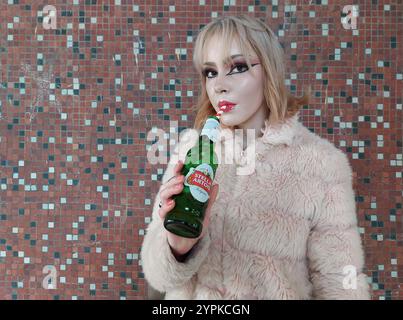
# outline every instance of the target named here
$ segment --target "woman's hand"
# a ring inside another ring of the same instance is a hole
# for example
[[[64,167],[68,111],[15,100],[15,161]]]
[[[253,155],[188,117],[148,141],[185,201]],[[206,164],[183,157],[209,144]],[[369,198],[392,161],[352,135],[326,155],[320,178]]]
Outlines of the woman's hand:
[[[203,229],[201,235],[197,238],[187,238],[176,235],[166,230],[168,242],[174,255],[178,260],[192,249],[195,244],[204,236],[207,230],[209,222],[211,209],[212,205],[214,202],[218,193],[218,185],[213,185],[211,191],[203,222]],[[164,220],[167,213],[173,209],[175,205],[175,201],[171,197],[176,194],[180,194],[182,192],[184,185],[184,177],[181,173],[183,162],[179,160],[174,169],[174,176],[162,185],[160,194],[161,202],[161,207],[159,210],[160,219]]]

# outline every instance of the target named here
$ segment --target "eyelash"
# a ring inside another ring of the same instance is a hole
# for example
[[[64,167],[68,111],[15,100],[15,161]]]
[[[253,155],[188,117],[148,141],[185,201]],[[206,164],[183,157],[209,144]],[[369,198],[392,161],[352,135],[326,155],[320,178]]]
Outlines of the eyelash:
[[[235,64],[231,66],[231,70],[230,71],[227,75],[229,75],[241,73],[248,71],[249,69],[247,65],[248,64],[242,63],[235,63]],[[210,79],[214,77],[208,77],[209,72],[216,72],[215,70],[208,68],[207,68],[202,71],[203,76]],[[237,72],[236,73],[232,73],[233,70],[237,68],[246,68],[246,70]],[[252,67],[257,64],[253,64],[251,65]]]

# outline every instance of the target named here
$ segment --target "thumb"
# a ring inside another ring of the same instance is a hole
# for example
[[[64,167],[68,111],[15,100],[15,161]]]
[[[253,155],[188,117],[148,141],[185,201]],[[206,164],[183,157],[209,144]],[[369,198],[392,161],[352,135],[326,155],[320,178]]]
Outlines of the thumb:
[[[213,190],[214,194],[213,195],[210,203],[212,204],[216,199],[219,189],[219,185],[218,184],[214,184],[216,185],[213,185]]]
[[[218,193],[219,187],[218,183],[217,185],[213,185],[208,203],[206,210],[206,215],[204,221],[204,225],[207,226],[208,226],[211,213],[211,208],[216,199]]]

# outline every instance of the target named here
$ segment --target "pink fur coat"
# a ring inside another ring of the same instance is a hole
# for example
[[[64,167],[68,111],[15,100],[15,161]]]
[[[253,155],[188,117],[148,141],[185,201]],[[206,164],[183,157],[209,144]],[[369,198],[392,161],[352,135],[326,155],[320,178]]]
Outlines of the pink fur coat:
[[[347,156],[328,141],[311,132],[299,122],[298,113],[285,122],[274,126],[266,124],[262,137],[257,138],[253,149],[249,145],[242,153],[242,144],[228,134],[231,130],[222,128],[220,138],[216,146],[220,161],[214,182],[219,184],[219,192],[212,209],[208,232],[193,248],[190,254],[184,262],[178,262],[172,254],[167,240],[163,223],[158,214],[159,192],[155,199],[151,222],[147,229],[141,252],[141,261],[146,280],[156,290],[165,293],[165,299],[370,299],[370,292],[366,277],[362,272],[364,256],[357,224],[355,201],[352,185],[352,172]],[[196,143],[198,135],[189,133],[183,134],[171,158],[161,182],[167,181],[173,174],[173,167],[179,159],[184,161],[187,150]],[[235,150],[233,164],[223,161],[225,154]]]

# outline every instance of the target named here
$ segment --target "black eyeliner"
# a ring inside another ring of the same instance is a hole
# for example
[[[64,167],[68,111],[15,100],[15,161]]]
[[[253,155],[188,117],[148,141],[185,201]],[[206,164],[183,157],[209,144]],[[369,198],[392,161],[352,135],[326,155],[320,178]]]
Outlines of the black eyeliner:
[[[247,67],[247,69],[243,71],[236,72],[235,74],[239,73],[243,73],[249,70],[247,63],[243,62],[236,62],[238,63],[234,63],[231,67],[231,69],[229,73],[226,74],[228,75],[232,75],[232,72],[235,68],[240,67]],[[202,70],[202,75],[205,77],[210,78],[206,75],[210,72],[216,72],[215,70],[208,68],[206,68]],[[256,64],[251,64],[251,67],[253,67],[256,65],[261,64],[259,63],[254,63]]]

